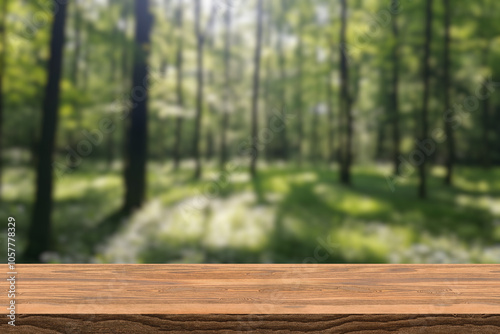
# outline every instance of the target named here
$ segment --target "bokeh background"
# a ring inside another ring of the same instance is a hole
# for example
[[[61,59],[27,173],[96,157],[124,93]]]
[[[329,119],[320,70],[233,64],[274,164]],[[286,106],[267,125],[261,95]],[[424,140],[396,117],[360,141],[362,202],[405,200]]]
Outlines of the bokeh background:
[[[152,0],[18,1],[0,0],[1,216],[5,223],[0,244],[7,249],[7,216],[15,217],[17,260],[23,262],[81,263],[467,263],[500,262],[500,1],[430,0],[415,1],[375,0],[254,0],[248,1]]]

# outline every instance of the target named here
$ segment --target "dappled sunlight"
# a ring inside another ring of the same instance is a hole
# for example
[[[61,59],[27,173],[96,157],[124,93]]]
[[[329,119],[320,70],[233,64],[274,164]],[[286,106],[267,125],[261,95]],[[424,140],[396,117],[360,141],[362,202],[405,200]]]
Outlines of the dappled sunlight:
[[[190,198],[171,207],[164,207],[159,200],[151,201],[142,209],[134,214],[125,224],[122,230],[117,233],[102,249],[96,259],[106,262],[124,262],[129,263],[142,262],[141,254],[146,250],[153,256],[157,258],[164,258],[164,261],[183,261],[184,254],[190,258],[204,254],[203,249],[226,249],[259,250],[265,243],[273,225],[274,211],[271,207],[254,204],[256,199],[253,193],[242,193],[227,199],[215,199],[209,200],[198,206],[189,206],[192,202]],[[161,243],[170,243],[173,239],[179,248],[177,254],[162,254],[163,248]],[[198,262],[208,261],[202,255]],[[158,245],[157,250],[158,254],[154,255],[155,249],[152,245]],[[196,249],[192,249],[193,244],[199,245]]]
[[[436,185],[432,201],[421,201],[414,197],[411,188],[399,183],[395,194],[386,188],[384,175],[388,170],[386,165],[357,168],[359,185],[349,188],[337,184],[337,173],[329,171],[302,171],[294,168],[264,167],[253,181],[245,170],[231,173],[227,183],[215,194],[203,194],[220,174],[216,165],[206,169],[204,179],[197,181],[192,180],[192,170],[183,168],[172,173],[173,165],[152,163],[148,168],[148,204],[128,218],[122,218],[116,231],[98,238],[92,233],[106,217],[120,208],[122,196],[122,179],[120,170],[101,171],[79,170],[58,181],[53,215],[56,249],[43,255],[46,262],[72,262],[161,263],[166,262],[189,263],[228,262],[301,262],[314,255],[316,250],[328,239],[333,244],[328,256],[319,262],[412,263],[485,263],[500,261],[500,199],[495,194],[495,183],[486,178],[483,183],[491,184],[488,191],[483,192],[480,183],[470,181],[461,174],[457,174],[457,188]],[[5,186],[5,200],[0,207],[1,212],[15,212],[20,220],[29,221],[27,209],[31,204],[33,189],[27,169],[7,168],[8,181]],[[26,187],[9,187],[12,179]]]
[[[477,242],[469,244],[462,241],[452,233],[437,237],[432,236],[424,231],[419,239],[419,242],[412,244],[410,248],[393,253],[391,262],[396,263],[489,263],[494,262],[498,263],[500,260],[500,246],[494,246],[486,247],[482,246]]]
[[[492,183],[492,181],[488,182],[485,180],[471,180],[465,177],[461,176],[456,176],[455,179],[455,186],[460,189],[466,191],[476,192],[481,193],[486,193],[491,190],[490,189],[491,186],[497,185],[496,182]]]
[[[241,172],[237,173],[230,173],[230,182],[239,184],[242,183],[248,183],[251,179],[249,174],[248,173],[244,173]]]
[[[290,191],[289,183],[287,179],[282,177],[276,176],[277,177],[272,177],[267,180],[267,183],[272,190],[281,193],[286,193]]]
[[[361,196],[357,194],[351,193],[347,190],[339,189],[335,189],[325,184],[317,184],[314,188],[314,192],[329,203],[335,211],[342,212],[354,216],[358,215],[375,214],[391,210],[391,206],[381,201],[368,196]]]
[[[226,200],[215,200],[210,203],[210,218],[207,222],[207,232],[204,238],[204,242],[207,246],[222,247],[226,246],[248,248],[256,248],[263,245],[266,240],[272,226],[275,213],[275,209],[268,206],[260,205],[255,205],[256,198],[254,194],[242,193],[230,198]]]
[[[336,250],[349,262],[362,262],[401,263],[488,263],[500,261],[500,246],[481,246],[479,242],[469,244],[462,241],[451,232],[441,236],[434,236],[425,231],[420,232],[412,228],[388,226],[378,222],[364,222],[349,220],[339,227],[334,229],[330,232],[330,238],[337,245]]]
[[[33,188],[32,184],[34,179],[34,173],[30,169],[22,167],[17,167],[15,168],[9,168],[4,171],[3,181],[2,188],[2,199],[7,200],[11,200],[23,198],[25,199],[31,195]]]
[[[485,210],[491,212],[491,214],[496,216],[500,216],[500,198],[495,198],[491,196],[487,195],[479,196],[473,196],[465,194],[458,194],[455,199],[457,204],[463,207],[468,207]]]
[[[338,246],[337,250],[347,262],[386,262],[390,261],[391,254],[408,247],[413,233],[411,229],[407,227],[391,227],[378,222],[364,222],[348,219],[343,222],[342,225],[334,229],[330,233],[330,237]]]

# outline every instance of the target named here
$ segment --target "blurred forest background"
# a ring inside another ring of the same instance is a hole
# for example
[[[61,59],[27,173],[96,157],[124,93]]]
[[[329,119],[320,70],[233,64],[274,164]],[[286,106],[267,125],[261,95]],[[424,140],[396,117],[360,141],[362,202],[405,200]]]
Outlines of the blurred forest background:
[[[65,263],[106,262],[155,263],[159,262],[202,263],[218,262],[293,263],[479,263],[500,262],[500,2],[495,0],[309,0],[211,0],[53,0],[0,0],[0,215],[6,224],[0,244],[7,249],[7,216],[16,217],[18,261]]]

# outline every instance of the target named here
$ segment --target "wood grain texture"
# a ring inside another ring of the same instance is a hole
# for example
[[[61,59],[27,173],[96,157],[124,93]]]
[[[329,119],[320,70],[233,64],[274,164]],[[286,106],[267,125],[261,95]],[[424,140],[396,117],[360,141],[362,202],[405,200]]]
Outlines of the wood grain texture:
[[[102,315],[24,315],[19,317],[16,327],[5,325],[0,325],[0,333],[19,333],[48,334],[63,333],[72,334],[95,333],[153,333],[158,332],[181,333],[187,332],[194,333],[231,333],[244,332],[267,333],[338,333],[373,334],[401,333],[414,334],[420,333],[461,334],[472,334],[476,333],[487,334],[496,334],[500,332],[500,315],[295,315],[142,315]]]
[[[93,264],[37,265],[17,265],[16,313],[22,314],[291,314],[500,314],[500,265],[372,265],[332,264],[310,265],[268,264],[217,264],[99,265]],[[5,314],[8,301],[6,289],[0,296],[1,310]]]

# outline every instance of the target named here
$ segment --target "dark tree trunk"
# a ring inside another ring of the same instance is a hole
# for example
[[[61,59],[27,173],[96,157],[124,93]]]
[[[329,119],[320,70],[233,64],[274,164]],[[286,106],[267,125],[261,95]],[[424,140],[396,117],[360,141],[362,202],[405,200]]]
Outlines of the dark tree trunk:
[[[252,95],[252,126],[251,130],[252,146],[252,150],[250,166],[250,173],[252,177],[256,177],[256,166],[258,155],[258,139],[257,135],[258,125],[258,106],[259,92],[260,70],[261,47],[262,35],[262,0],[258,0],[256,15],[257,15],[256,44],[254,58],[253,90]]]
[[[27,262],[39,262],[41,254],[49,249],[49,241],[51,234],[51,215],[53,200],[53,178],[52,163],[58,119],[61,71],[63,54],[65,25],[67,6],[65,2],[53,1],[55,15],[51,32],[50,53],[50,57],[48,65],[48,77],[43,105],[42,128],[39,149],[39,157],[36,169],[37,176],[36,181],[36,188],[35,203],[31,223],[28,234],[28,245],[23,258]]]
[[[390,96],[391,97],[392,119],[392,126],[393,134],[392,132],[393,146],[393,166],[395,175],[399,174],[400,139],[399,110],[398,91],[399,93],[399,34],[397,21],[397,17],[395,14],[392,18],[392,27],[394,42],[392,53],[392,88]],[[398,0],[392,0],[392,8],[397,8],[398,4]]]
[[[178,36],[177,45],[176,65],[177,71],[176,83],[177,101],[178,105],[181,111],[184,105],[183,92],[183,34],[182,36],[183,28],[183,2],[179,0],[179,3],[176,15],[176,23]],[[183,116],[178,115],[176,119],[175,130],[175,137],[173,154],[174,160],[174,169],[178,170],[181,158],[180,147],[182,138]]]
[[[430,87],[429,88],[430,70],[430,50],[432,26],[432,0],[426,0],[426,14],[425,37],[424,53],[423,76],[423,84],[424,88],[423,99],[423,104],[421,116],[421,129],[418,141],[422,142],[428,138],[428,111]],[[424,157],[419,165],[419,189],[418,191],[419,197],[423,199],[427,197],[426,180],[426,154],[423,152]]]
[[[3,144],[2,140],[3,134],[3,114],[4,102],[3,81],[5,76],[5,72],[6,50],[6,26],[7,8],[7,4],[8,0],[3,0],[2,5],[1,11],[0,26],[0,86],[0,199],[2,194],[2,190],[3,182],[2,184],[3,166]]]
[[[303,131],[303,90],[302,84],[303,82],[303,38],[302,33],[304,22],[303,15],[300,13],[298,29],[297,33],[298,37],[297,54],[297,78],[296,82],[297,86],[296,95],[297,121],[297,161],[299,168],[302,163],[302,153]]]
[[[444,4],[445,26],[444,56],[444,75],[443,79],[444,91],[444,110],[448,111],[450,108],[450,76],[449,72],[450,66],[450,35],[451,15],[450,0],[443,0]],[[446,185],[452,185],[452,180],[453,168],[455,157],[455,141],[451,122],[445,119],[445,130],[447,141],[446,173],[445,180],[444,179]]]
[[[197,83],[196,106],[196,110],[193,149],[195,161],[195,169],[194,178],[198,180],[201,176],[201,163],[199,147],[200,136],[203,104],[203,82],[204,78],[203,71],[203,32],[201,28],[201,0],[195,0],[195,31],[197,43]]]
[[[341,109],[344,114],[345,128],[345,138],[343,142],[341,163],[340,174],[340,182],[349,186],[351,182],[350,177],[350,170],[352,150],[352,125],[351,102],[351,98],[349,92],[349,79],[347,59],[346,48],[346,39],[347,19],[346,15],[347,7],[346,0],[341,0],[341,19],[340,42],[341,47],[340,56],[340,62],[341,100]]]
[[[145,198],[146,182],[147,133],[147,112],[148,92],[147,81],[148,73],[147,68],[150,45],[150,34],[152,23],[152,16],[149,11],[149,0],[135,0],[135,15],[136,19],[133,74],[132,81],[131,100],[132,108],[129,117],[129,122],[126,134],[127,158],[125,169],[125,196],[124,213],[128,214],[141,206]]]
[[[230,66],[231,48],[231,10],[226,10],[225,15],[225,23],[226,29],[225,34],[224,57],[224,78],[225,82],[224,95],[224,108],[222,118],[222,123],[220,149],[220,169],[225,171],[225,166],[228,158],[227,145],[227,132],[229,124],[229,108],[231,96],[230,92],[231,90],[231,83],[230,76],[231,70]]]

